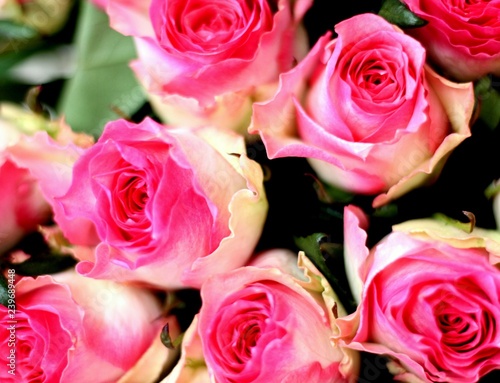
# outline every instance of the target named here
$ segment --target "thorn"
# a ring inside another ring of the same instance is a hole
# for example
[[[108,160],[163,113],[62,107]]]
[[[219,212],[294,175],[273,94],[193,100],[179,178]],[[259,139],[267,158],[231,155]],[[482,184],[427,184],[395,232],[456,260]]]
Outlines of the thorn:
[[[333,307],[332,308],[332,312],[334,316],[335,319],[338,319],[338,309],[337,302],[335,302]]]
[[[161,341],[163,345],[169,349],[173,350],[176,348],[175,347],[172,341],[169,331],[169,324],[168,321],[162,329],[160,336]]]
[[[474,229],[476,224],[476,219],[474,214],[470,212],[466,211],[462,211],[465,216],[469,219],[470,223],[469,235]]]
[[[42,88],[41,84],[37,86],[31,87],[28,91],[25,97],[25,102],[29,109],[31,111],[36,114],[40,115],[44,113],[44,108],[40,102],[39,98]]]
[[[131,117],[120,108],[117,106],[113,104],[111,104],[110,107],[111,110],[121,118],[124,119],[129,122],[133,122],[132,121]]]

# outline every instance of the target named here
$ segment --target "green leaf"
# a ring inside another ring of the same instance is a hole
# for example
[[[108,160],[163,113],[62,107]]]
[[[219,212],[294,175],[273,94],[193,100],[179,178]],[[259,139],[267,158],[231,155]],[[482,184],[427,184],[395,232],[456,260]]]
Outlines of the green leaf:
[[[491,129],[497,128],[500,124],[500,93],[490,85],[492,85],[491,78],[486,76],[477,81],[474,88],[476,97],[479,100],[480,110],[479,118]]]
[[[305,252],[308,257],[312,262],[329,282],[335,279],[334,275],[331,272],[326,264],[325,259],[320,249],[320,244],[325,241],[328,235],[321,233],[316,233],[305,237],[301,237],[295,238],[295,242],[298,247]]]
[[[40,37],[41,37],[37,31],[25,25],[16,23],[8,20],[0,20],[0,59],[3,55],[12,53],[16,54],[32,47],[40,42]]]
[[[463,210],[464,215],[469,219],[469,222],[465,223],[455,219],[449,217],[441,213],[435,213],[433,216],[434,219],[445,224],[456,228],[470,234],[474,229],[476,221],[474,214]]]
[[[500,182],[496,181],[493,181],[486,189],[484,192],[485,195],[487,199],[489,199],[493,198],[498,194],[500,193]]]
[[[0,20],[0,39],[5,40],[26,40],[34,38],[38,36],[38,32],[34,29],[26,25],[17,23],[9,20]]]
[[[8,295],[8,284],[7,280],[4,275],[0,272],[0,302],[3,306],[7,307],[9,298]]]
[[[356,306],[351,294],[345,290],[336,276],[332,273],[327,264],[323,253],[330,255],[338,253],[339,249],[338,245],[327,242],[327,235],[323,233],[316,233],[305,237],[296,237],[295,240],[296,245],[302,250],[316,267],[324,276],[337,295],[341,303],[348,312],[352,312]]]
[[[78,22],[75,40],[79,59],[77,71],[73,78],[65,84],[58,107],[59,112],[64,115],[67,122],[75,131],[83,131],[96,137],[100,135],[105,124],[109,121],[120,118],[120,113],[131,115],[137,111],[145,102],[145,96],[132,71],[129,67],[129,62],[136,57],[135,49],[132,38],[120,34],[109,27],[109,21],[107,15],[87,1],[83,1],[80,18]]]
[[[374,218],[375,217],[388,218],[392,218],[398,215],[398,206],[395,204],[390,204],[392,203],[385,205],[376,209],[373,213]]]
[[[331,198],[332,202],[347,203],[351,202],[354,198],[354,194],[341,189],[340,189],[328,184],[325,184],[325,189],[328,194]]]
[[[421,27],[427,24],[427,21],[419,17],[415,14],[403,3],[399,0],[385,0],[378,14],[389,22],[393,24],[397,25],[402,28],[410,28]]]
[[[182,334],[174,340],[172,340],[169,329],[169,323],[166,323],[162,329],[160,336],[161,341],[163,345],[169,349],[174,350],[178,348],[182,342],[182,341],[184,334]]]

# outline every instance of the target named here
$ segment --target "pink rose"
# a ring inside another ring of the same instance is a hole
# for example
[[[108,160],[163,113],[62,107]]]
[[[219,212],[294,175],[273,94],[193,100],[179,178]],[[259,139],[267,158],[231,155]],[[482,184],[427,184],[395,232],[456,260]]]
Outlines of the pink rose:
[[[6,251],[13,246],[26,234],[37,229],[38,225],[46,223],[50,220],[52,214],[51,205],[51,198],[58,193],[63,193],[65,186],[63,180],[65,174],[71,174],[71,168],[72,162],[81,149],[74,142],[84,146],[88,144],[88,136],[75,134],[60,120],[48,121],[38,115],[9,104],[0,104],[0,178],[2,182],[2,193],[0,193],[0,209],[2,216],[0,223],[0,254]],[[56,139],[51,139],[45,131],[50,132]]]
[[[195,0],[184,1],[174,0],[109,0],[107,9],[112,27],[124,34],[134,36],[139,59],[132,63],[132,67],[147,91],[153,95],[152,100],[158,114],[170,123],[207,125],[206,121],[234,128],[244,125],[245,130],[251,111],[251,97],[256,95],[255,87],[277,81],[279,73],[292,68],[295,54],[300,54],[308,48],[303,33],[296,38],[299,22],[311,4],[312,0],[254,0],[250,1],[238,0],[213,1]]]
[[[50,216],[50,207],[45,201],[36,183],[27,170],[17,166],[12,162],[7,154],[6,150],[17,143],[22,136],[22,131],[16,127],[15,123],[9,119],[5,118],[5,108],[11,105],[0,105],[0,178],[2,181],[2,193],[0,193],[0,210],[2,213],[2,218],[0,222],[0,254],[6,251],[13,246],[27,233],[33,230],[40,224],[46,221]]]
[[[329,34],[322,37],[304,60],[292,70],[282,75],[278,91],[270,101],[254,104],[254,114],[249,132],[261,135],[270,158],[287,157],[306,157],[321,178],[338,187],[352,192],[366,194],[380,194],[374,201],[374,206],[379,206],[436,177],[446,158],[455,147],[470,134],[469,125],[474,103],[472,84],[455,84],[438,75],[425,64],[425,51],[419,43],[380,17],[372,14],[362,14],[339,23],[335,28],[339,38],[329,41]]]
[[[267,213],[267,203],[263,187],[263,175],[260,166],[246,157],[244,139],[234,133],[218,131],[214,129],[169,129],[148,118],[138,125],[121,120],[109,122],[97,143],[83,154],[74,166],[72,183],[67,193],[55,201],[65,213],[58,223],[70,242],[76,245],[96,246],[92,256],[82,255],[77,270],[88,277],[140,281],[165,288],[186,286],[199,287],[208,276],[218,272],[227,271],[245,264],[260,236]],[[79,218],[82,231],[66,232],[67,223]],[[90,228],[96,233],[89,237]]]
[[[37,229],[38,225],[45,223],[50,219],[51,213],[50,205],[45,200],[36,181],[30,174],[28,170],[18,167],[8,159],[3,158],[0,152],[0,178],[2,181],[2,191],[0,194],[0,210],[2,213],[2,217],[0,221],[0,254],[8,250],[15,245],[24,235]]]
[[[404,0],[409,9],[428,22],[425,26],[408,30],[408,32],[422,43],[428,51],[429,58],[442,68],[445,73],[461,81],[471,81],[490,73],[500,76],[500,1],[496,0],[488,1],[462,1],[458,2],[447,0],[436,1],[430,0]]]
[[[465,242],[460,239],[453,241],[440,239],[446,237],[442,232],[434,236],[423,235],[420,229],[413,233],[407,230],[393,232],[368,252],[365,246],[366,234],[365,230],[366,218],[358,208],[349,205],[345,211],[346,263],[350,264],[348,271],[351,281],[358,279],[360,288],[358,297],[360,301],[357,312],[336,322],[340,329],[339,344],[353,349],[391,356],[396,362],[388,364],[399,380],[410,382],[475,382],[500,365],[500,332],[498,326],[500,319],[500,271],[489,263],[490,254],[486,249],[477,246],[460,248],[452,245]]]
[[[127,373],[132,372],[144,353],[155,344],[165,320],[157,320],[161,315],[161,305],[153,295],[148,291],[107,281],[98,281],[82,277],[72,271],[52,276],[28,277],[22,278],[14,285],[16,309],[15,313],[0,305],[2,328],[1,351],[5,361],[10,354],[15,354],[13,366],[3,365],[0,374],[1,382],[85,382],[91,377],[97,382],[128,382],[121,379]],[[130,382],[155,382],[169,354],[167,348],[158,349],[154,357],[150,355],[150,367],[157,375],[149,378],[149,371],[142,371],[143,378]]]
[[[210,376],[219,383],[232,382],[329,382],[354,382],[358,366],[356,354],[347,354],[331,343],[335,319],[332,313],[332,306],[328,307],[325,302],[333,303],[333,292],[315,268],[301,255],[303,271],[297,268],[295,255],[277,250],[262,255],[253,265],[215,276],[206,281],[201,289],[202,303],[198,320],[198,331],[202,346],[203,353]],[[312,267],[314,271],[306,270],[307,266]],[[195,344],[191,343],[193,347],[192,351],[196,351]],[[330,300],[323,295],[329,295]]]

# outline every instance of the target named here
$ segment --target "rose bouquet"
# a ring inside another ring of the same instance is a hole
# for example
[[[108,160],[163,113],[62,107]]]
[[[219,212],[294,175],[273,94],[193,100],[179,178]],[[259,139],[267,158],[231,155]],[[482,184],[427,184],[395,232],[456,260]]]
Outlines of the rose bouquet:
[[[82,0],[78,1],[0,0],[0,262],[1,382],[136,383],[315,382],[497,382],[500,373],[500,173],[496,154],[500,145],[500,1],[472,2],[409,0],[357,1],[340,5],[321,0]]]

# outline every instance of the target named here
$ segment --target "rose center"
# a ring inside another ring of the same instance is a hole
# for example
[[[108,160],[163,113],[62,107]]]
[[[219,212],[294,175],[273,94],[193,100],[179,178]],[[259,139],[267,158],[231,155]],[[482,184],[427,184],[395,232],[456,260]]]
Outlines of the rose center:
[[[190,27],[199,40],[204,42],[221,43],[230,38],[231,33],[226,33],[231,30],[231,26],[235,19],[234,15],[221,13],[212,8],[204,12],[194,12],[190,18]]]
[[[117,216],[121,222],[128,224],[133,223],[137,223],[144,218],[143,212],[149,198],[147,191],[147,185],[143,177],[135,175],[124,174],[119,176],[117,187],[118,192],[117,192],[115,200],[115,205]]]
[[[460,353],[472,350],[483,340],[483,336],[482,332],[489,321],[486,313],[482,312],[479,308],[475,309],[469,308],[462,312],[455,306],[446,302],[442,302],[435,307],[434,312],[437,325],[442,333],[442,343]]]
[[[203,61],[212,60],[214,55],[222,54],[234,57],[247,57],[258,46],[261,34],[272,28],[273,15],[270,4],[262,0],[213,0],[209,2],[201,0],[178,0],[176,1],[163,1],[163,8],[164,15],[159,22],[155,24],[155,31],[162,46],[167,50],[174,49],[181,52],[189,52],[200,54],[199,59]]]
[[[272,309],[272,303],[266,293],[261,292],[259,286],[253,286],[232,297],[231,301],[226,301],[218,319],[216,328],[213,329],[213,346],[218,350],[217,354],[223,360],[229,374],[241,374],[249,363],[258,363],[262,350],[270,339],[276,340],[280,335],[270,321]],[[254,371],[246,371],[252,376]]]
[[[452,13],[464,18],[464,21],[469,22],[480,25],[487,25],[492,22],[496,24],[498,17],[494,17],[492,18],[488,16],[488,12],[484,12],[484,8],[488,6],[491,0],[453,0],[448,3],[445,3],[445,5]],[[429,6],[435,7],[434,2]],[[425,10],[425,3],[424,8]]]
[[[491,1],[489,0],[465,0],[461,5],[459,2],[458,6],[460,6],[463,4],[464,7],[466,7],[470,5],[472,5],[472,6],[480,4],[480,5],[484,6],[484,3],[488,3]]]
[[[365,64],[363,68],[360,69],[361,76],[358,77],[357,85],[361,88],[369,90],[375,90],[381,85],[386,83],[390,76],[389,75],[387,69],[375,63],[370,62]]]
[[[251,352],[252,348],[256,346],[259,339],[261,335],[261,328],[259,322],[264,318],[253,318],[253,320],[247,325],[236,334],[237,338],[235,345],[236,355],[237,359],[240,363],[244,363],[251,358]]]

